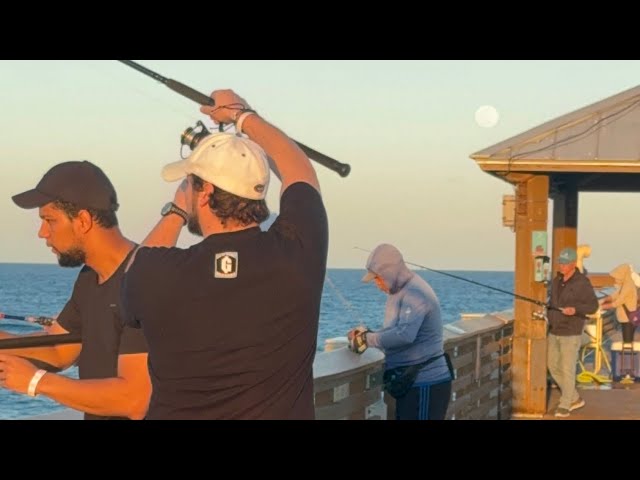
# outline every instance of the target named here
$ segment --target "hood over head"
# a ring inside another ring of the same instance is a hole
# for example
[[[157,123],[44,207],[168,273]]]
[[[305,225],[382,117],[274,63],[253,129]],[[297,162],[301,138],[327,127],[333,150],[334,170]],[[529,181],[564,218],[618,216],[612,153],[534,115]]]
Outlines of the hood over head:
[[[366,267],[369,273],[362,280],[366,282],[371,281],[376,274],[383,279],[389,288],[391,293],[395,293],[399,290],[411,279],[414,274],[406,265],[400,251],[395,247],[389,244],[381,244],[374,249],[367,260]]]
[[[614,278],[615,282],[619,284],[623,283],[626,278],[632,281],[631,275],[632,271],[629,264],[621,264],[610,271],[610,276]]]

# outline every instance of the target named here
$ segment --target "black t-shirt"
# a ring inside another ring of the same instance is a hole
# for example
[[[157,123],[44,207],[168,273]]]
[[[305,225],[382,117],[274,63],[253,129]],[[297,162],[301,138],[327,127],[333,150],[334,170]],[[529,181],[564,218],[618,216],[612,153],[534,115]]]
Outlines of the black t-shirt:
[[[315,357],[321,297],[325,274],[328,244],[328,229],[326,213],[319,193],[307,183],[295,183],[282,195],[280,215],[266,233],[256,227],[237,232],[211,235],[190,249],[168,248],[145,248],[138,251],[136,259],[125,278],[123,292],[127,323],[142,328],[149,345],[149,368],[153,389],[147,419],[314,419],[312,363]]]
[[[86,266],[81,270],[75,283],[71,299],[67,303],[57,319],[58,323],[66,330],[72,333],[82,334],[82,349],[77,362],[80,379],[96,379],[117,377],[118,369],[118,356],[122,354],[147,353],[147,347],[145,339],[141,331],[123,325],[120,308],[121,288],[124,272],[129,256],[127,256],[115,273],[102,285],[98,284],[98,277],[94,270]],[[85,413],[85,419],[118,419],[122,417],[106,417]]]

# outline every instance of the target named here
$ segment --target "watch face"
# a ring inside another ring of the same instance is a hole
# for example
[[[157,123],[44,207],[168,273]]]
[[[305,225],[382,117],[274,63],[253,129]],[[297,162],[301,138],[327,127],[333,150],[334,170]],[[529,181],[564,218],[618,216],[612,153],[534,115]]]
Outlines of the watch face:
[[[161,211],[161,215],[164,216],[168,215],[171,212],[172,204],[171,202],[164,205]]]

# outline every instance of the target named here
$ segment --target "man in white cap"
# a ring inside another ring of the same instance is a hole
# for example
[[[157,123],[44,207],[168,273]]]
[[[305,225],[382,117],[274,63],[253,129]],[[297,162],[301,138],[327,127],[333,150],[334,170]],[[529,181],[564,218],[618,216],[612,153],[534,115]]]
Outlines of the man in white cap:
[[[235,124],[237,134],[219,133],[203,138],[187,159],[164,167],[163,176],[168,182],[183,179],[173,201],[162,208],[162,218],[142,245],[170,248],[140,248],[125,277],[123,296],[127,324],[142,329],[148,343],[152,394],[146,419],[315,419],[312,366],[316,350],[321,295],[325,276],[328,242],[328,225],[316,174],[309,160],[295,142],[248,107],[247,102],[230,90],[213,91],[214,106],[200,109],[217,123]],[[282,182],[280,215],[267,232],[258,227],[270,215],[265,200],[268,188],[270,163]],[[205,239],[188,249],[174,248],[182,226]]]

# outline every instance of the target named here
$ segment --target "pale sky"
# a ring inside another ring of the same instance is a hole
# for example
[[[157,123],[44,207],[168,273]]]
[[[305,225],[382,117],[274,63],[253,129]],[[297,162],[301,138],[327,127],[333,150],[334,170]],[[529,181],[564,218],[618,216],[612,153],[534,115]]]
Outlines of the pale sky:
[[[469,155],[556,117],[638,85],[640,81],[640,61],[230,61],[226,60],[180,61],[135,60],[147,68],[205,93],[230,87],[246,99],[254,109],[293,138],[353,167],[347,179],[316,164],[330,225],[329,268],[363,268],[367,254],[353,247],[371,249],[381,242],[394,243],[409,261],[436,269],[513,270],[515,235],[502,225],[502,195],[514,193],[511,186],[482,172]],[[180,159],[180,134],[198,120],[211,124],[195,104],[156,81],[117,61],[0,61],[0,129],[1,147],[0,208],[2,219],[0,262],[55,263],[54,255],[37,236],[39,222],[36,210],[20,210],[9,197],[35,186],[49,167],[67,160],[88,160],[100,166],[114,182],[120,201],[119,219],[124,235],[140,242],[157,221],[161,207],[172,198],[177,184],[167,184],[159,177],[162,165]],[[590,271],[607,271],[622,262],[640,263],[635,223],[624,224],[629,212],[640,212],[638,195],[581,194],[579,242],[592,245],[592,257],[585,262]],[[475,113],[483,105],[495,106],[500,116],[497,126],[485,129],[476,123]],[[279,183],[273,180],[267,202],[272,210],[278,212]],[[200,241],[184,231],[180,246]]]

